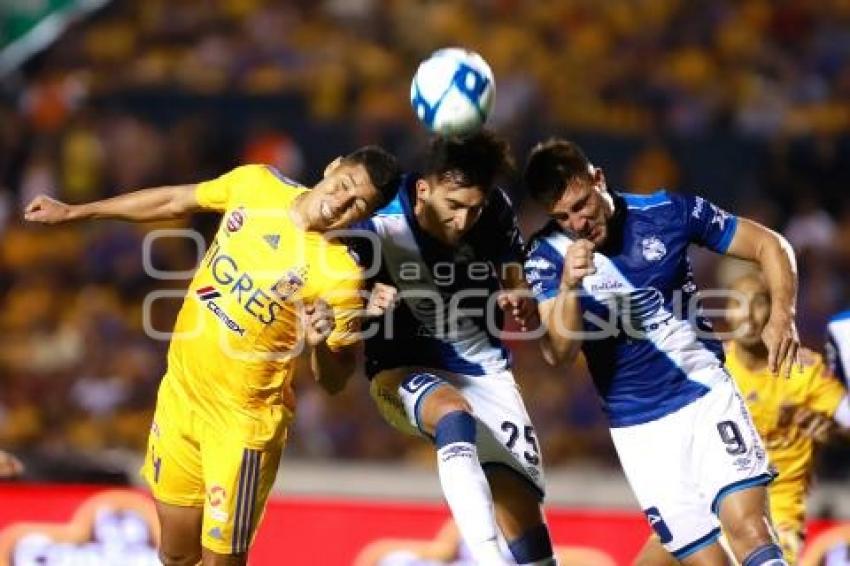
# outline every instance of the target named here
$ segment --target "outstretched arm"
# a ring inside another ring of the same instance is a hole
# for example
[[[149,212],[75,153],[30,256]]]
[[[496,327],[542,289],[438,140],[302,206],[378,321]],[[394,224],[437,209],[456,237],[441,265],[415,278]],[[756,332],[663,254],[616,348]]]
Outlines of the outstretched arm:
[[[179,218],[201,209],[196,196],[196,185],[180,185],[145,189],[102,200],[76,205],[68,204],[41,194],[27,205],[24,212],[24,217],[26,221],[48,224],[56,224],[69,221],[91,219],[118,219],[136,222],[164,220]]]
[[[793,250],[787,240],[779,234],[753,221],[740,217],[735,234],[726,252],[729,255],[756,262],[762,271],[770,292],[771,300],[771,311],[769,320],[763,332],[763,338],[769,352],[768,364],[771,371],[776,373],[781,370],[786,377],[790,375],[792,363],[800,364],[799,352],[800,342],[795,322],[797,289],[798,284],[796,261]]]

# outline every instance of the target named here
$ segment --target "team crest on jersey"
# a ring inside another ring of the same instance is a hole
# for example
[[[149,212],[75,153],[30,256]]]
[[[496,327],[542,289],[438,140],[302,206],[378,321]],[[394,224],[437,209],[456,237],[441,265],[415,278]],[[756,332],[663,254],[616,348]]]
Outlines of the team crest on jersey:
[[[656,236],[651,236],[647,238],[644,238],[641,244],[643,256],[647,261],[654,262],[661,260],[667,253],[666,247],[662,241]]]
[[[226,490],[222,487],[218,485],[214,485],[209,489],[208,494],[208,501],[212,507],[218,507],[223,503],[226,496]]]
[[[244,224],[246,217],[246,212],[244,207],[239,207],[230,214],[226,222],[227,231],[231,233],[235,232],[241,229]]]
[[[208,490],[207,497],[210,507],[209,512],[211,517],[218,522],[226,522],[228,518],[228,513],[221,508],[225,501],[227,494],[225,488],[218,485],[214,485]]]
[[[294,270],[290,270],[279,280],[272,286],[272,291],[282,300],[286,300],[299,291],[304,286],[306,278],[306,268],[302,267]]]

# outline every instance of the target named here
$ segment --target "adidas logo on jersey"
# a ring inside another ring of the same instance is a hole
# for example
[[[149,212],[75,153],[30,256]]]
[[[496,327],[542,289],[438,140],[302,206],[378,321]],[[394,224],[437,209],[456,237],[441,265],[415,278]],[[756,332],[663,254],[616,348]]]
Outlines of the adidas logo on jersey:
[[[279,246],[280,238],[279,234],[268,234],[263,236],[264,241],[269,245],[272,249],[277,250]]]

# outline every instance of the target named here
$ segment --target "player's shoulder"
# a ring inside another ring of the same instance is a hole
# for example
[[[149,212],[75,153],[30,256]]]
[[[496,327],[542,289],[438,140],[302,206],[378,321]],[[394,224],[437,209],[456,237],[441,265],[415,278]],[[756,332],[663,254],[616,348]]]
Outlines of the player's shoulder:
[[[690,193],[671,192],[662,188],[651,193],[645,194],[639,194],[622,191],[615,191],[615,195],[628,212],[628,217],[632,219],[647,219],[653,222],[667,225],[674,224],[680,224],[686,221],[689,213],[698,216],[705,205],[701,198],[697,197]],[[696,204],[696,199],[700,200]]]
[[[615,191],[615,195],[621,198],[626,207],[630,210],[641,211],[674,206],[678,201],[678,195],[672,194],[663,188],[650,193],[634,193],[623,191]]]
[[[511,199],[507,192],[500,186],[495,186],[488,196],[485,208],[485,212],[489,212],[498,214],[509,213],[513,211],[513,204]]]
[[[325,255],[316,265],[320,270],[318,274],[330,287],[337,286],[348,286],[359,285],[363,275],[363,271],[355,256],[346,244],[340,242],[331,244],[326,250]]]
[[[404,216],[404,209],[401,198],[401,194],[396,194],[396,196],[388,203],[373,213],[375,217],[395,217]]]
[[[848,309],[837,313],[830,317],[827,325],[831,328],[840,327],[846,328],[850,328],[850,309]]]
[[[404,218],[411,206],[410,199],[410,194],[418,176],[412,173],[406,173],[400,180],[394,197],[386,204],[374,212],[367,223],[363,227],[368,228],[374,225],[376,220],[380,223],[384,219],[395,219]]]
[[[541,228],[534,233],[529,240],[525,250],[526,264],[528,266],[541,258],[550,261],[561,261],[568,245],[572,243],[572,239],[564,233],[554,220],[550,220]]]

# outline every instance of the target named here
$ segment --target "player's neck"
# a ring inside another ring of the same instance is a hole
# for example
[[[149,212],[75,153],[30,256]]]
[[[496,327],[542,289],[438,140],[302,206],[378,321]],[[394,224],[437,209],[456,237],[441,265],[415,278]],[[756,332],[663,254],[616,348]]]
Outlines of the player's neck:
[[[739,343],[734,343],[735,353],[740,363],[746,368],[753,371],[765,368],[768,364],[768,357],[769,353],[765,344],[761,341],[755,344],[747,345]]]
[[[297,228],[306,231],[311,229],[308,212],[309,201],[308,200],[308,193],[304,192],[296,196],[288,210],[288,215]]]

